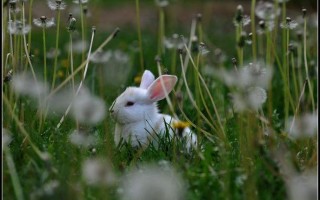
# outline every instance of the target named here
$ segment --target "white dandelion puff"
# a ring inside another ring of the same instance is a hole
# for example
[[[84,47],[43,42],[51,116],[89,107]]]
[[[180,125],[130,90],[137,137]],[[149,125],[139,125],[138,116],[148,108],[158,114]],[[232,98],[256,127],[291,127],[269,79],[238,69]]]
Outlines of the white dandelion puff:
[[[112,56],[110,51],[105,52],[101,51],[97,51],[97,52],[91,55],[90,60],[94,63],[105,63],[109,61],[111,57]]]
[[[40,96],[46,96],[48,92],[48,88],[44,83],[39,81],[35,81],[32,75],[28,73],[24,73],[26,74],[15,74],[17,75],[13,76],[12,83],[11,81],[14,90],[17,94],[31,96],[29,97],[37,98]]]
[[[295,22],[297,21],[290,19],[292,18],[287,17],[285,22],[281,22],[280,25],[281,28],[286,29],[291,29],[291,30],[296,28],[298,26],[298,22]]]
[[[73,109],[73,117],[78,121],[81,123],[88,124],[96,124],[100,122],[104,119],[106,107],[105,106],[104,101],[97,97],[90,95],[84,94],[86,95],[81,95],[79,94],[75,100],[74,98]]]
[[[9,145],[12,139],[10,135],[11,135],[7,129],[3,128],[2,129],[2,149],[8,145]]]
[[[75,145],[80,146],[86,147],[86,148],[91,146],[95,144],[96,144],[97,140],[95,136],[81,131],[75,130],[70,134],[69,138],[70,142]]]
[[[289,118],[287,123],[286,130],[288,133],[288,135],[291,139],[308,138],[315,136],[317,134],[318,126],[318,116],[316,112],[314,113],[306,113],[299,117],[294,118],[294,117]]]
[[[170,37],[165,37],[164,40],[164,44],[167,49],[179,49],[183,48],[186,43],[187,45],[187,39],[183,38],[183,39],[180,38],[178,34],[174,33],[176,34],[174,34]]]
[[[60,0],[48,0],[47,2],[50,9],[53,10],[64,10],[66,7],[66,3],[64,1]]]
[[[269,2],[259,1],[255,9],[255,15],[261,19],[267,20],[271,20],[275,19],[275,17],[280,15],[280,10],[279,8],[275,8],[273,4]]]
[[[50,19],[45,16],[40,16],[42,17],[33,19],[33,22],[36,26],[44,28],[49,28],[55,25],[55,23],[54,18],[52,18]]]
[[[166,200],[171,200],[184,199],[185,185],[181,177],[177,174],[175,170],[171,168],[165,168],[151,165],[147,165],[140,170],[134,170],[130,172],[124,178],[122,182],[122,191],[120,195],[122,200],[146,200],[153,199]]]
[[[84,51],[88,49],[88,43],[86,41],[78,40],[79,41],[74,41],[72,44],[72,49],[73,53],[81,54]],[[68,51],[70,51],[70,49],[71,43],[69,43],[67,44],[65,49]]]
[[[169,2],[166,0],[155,0],[156,5],[159,7],[165,7],[169,5]]]
[[[24,35],[30,32],[31,28],[31,26],[30,25],[22,24],[24,23],[18,20],[14,21],[11,21],[13,20],[9,21],[8,27],[8,31],[10,34],[17,35]]]
[[[243,91],[237,92],[233,92],[235,93],[231,94],[233,105],[236,112],[243,112],[247,110],[252,110],[256,111],[260,108],[261,108],[264,103],[266,102],[267,96],[266,92],[263,88],[257,87],[249,87],[249,88]]]
[[[77,4],[81,4],[79,3],[84,4],[88,3],[88,0],[73,0],[73,3]]]
[[[116,181],[117,180],[112,168],[112,167],[109,161],[101,159],[89,159],[85,161],[84,162],[82,168],[82,176],[88,185],[104,185],[108,186],[113,185]]]

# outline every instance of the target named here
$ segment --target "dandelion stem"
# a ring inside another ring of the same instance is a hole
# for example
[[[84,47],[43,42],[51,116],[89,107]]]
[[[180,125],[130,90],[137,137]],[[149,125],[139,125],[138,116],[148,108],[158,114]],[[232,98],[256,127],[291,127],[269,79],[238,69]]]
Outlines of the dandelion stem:
[[[53,75],[52,86],[51,88],[53,89],[55,85],[56,78],[57,62],[58,55],[57,51],[58,53],[59,43],[59,36],[60,32],[59,34],[60,26],[60,9],[58,9],[57,12],[57,25],[56,40],[55,53],[56,51],[55,56],[54,62]]]
[[[87,58],[85,67],[83,75],[80,83],[75,95],[75,97],[69,105],[65,113],[60,120],[56,128],[58,129],[61,125],[63,122],[65,118],[68,114],[74,101],[74,100],[78,95],[82,86],[84,80],[86,76],[89,64],[91,53],[91,52],[93,41],[95,34],[95,28],[93,28],[92,33],[92,35],[89,49]]]
[[[22,125],[22,124],[17,117],[14,112],[10,105],[9,101],[6,96],[2,93],[3,99],[3,101],[13,119],[17,125],[20,131],[25,137],[29,142],[31,147],[37,155],[41,158],[42,158],[42,153],[36,146],[32,141],[30,137],[30,136]]]
[[[305,91],[305,87],[307,83],[308,80],[306,79],[303,85],[303,86],[299,99],[298,103],[296,107],[292,122],[290,127],[289,132],[292,132],[292,130],[296,117],[298,113],[299,107],[301,103],[302,99],[303,96]]]
[[[15,195],[18,200],[22,200],[24,199],[23,192],[16,169],[12,156],[9,149],[8,148],[4,148],[5,155],[8,168],[11,178],[14,190]]]
[[[71,74],[58,86],[46,97],[46,101],[50,98],[57,92],[65,85],[69,82],[70,78],[71,79],[85,67],[87,62],[85,61],[86,62],[82,62],[80,66]],[[116,28],[108,38],[92,53],[94,54],[99,51],[101,51],[104,46],[105,46],[116,36],[120,29],[118,28]]]
[[[137,27],[138,37],[139,47],[140,63],[141,71],[145,70],[144,69],[143,51],[142,40],[141,34],[140,19],[140,11],[139,0],[136,0],[136,11]]]
[[[216,107],[215,103],[214,102],[211,94],[209,90],[209,89],[205,83],[204,79],[203,78],[198,70],[195,66],[195,65],[191,56],[190,50],[186,47],[186,44],[185,46],[187,53],[188,57],[189,56],[193,66],[195,68],[196,72],[202,83],[207,93],[208,94],[213,107],[218,120],[219,125],[223,135],[219,136],[224,140],[225,138],[225,134],[223,126],[221,122],[221,119]]]
[[[183,79],[184,80],[187,92],[188,95],[191,102],[193,106],[204,120],[213,130],[217,130],[215,128],[210,122],[203,114],[199,109],[193,97],[192,98],[192,94],[189,87],[187,83],[185,74],[182,60],[182,56],[180,53],[180,59],[182,71]]]
[[[81,26],[81,30],[82,42],[85,42],[85,30],[84,23],[83,8],[82,1],[79,1],[80,9]],[[82,48],[82,61],[84,61],[85,57],[85,48]]]
[[[164,20],[165,16],[164,15],[164,11],[162,7],[160,7],[159,12],[159,28],[158,45],[158,54],[161,58],[162,53],[164,52],[163,45],[163,40],[165,31],[164,28],[165,30],[164,23],[165,23]]]
[[[45,27],[42,28],[43,36],[43,54],[44,58],[43,56],[44,62],[44,81],[46,84],[47,78],[47,71],[46,56],[46,40]]]
[[[32,18],[32,10],[33,0],[30,0],[29,5],[29,24],[31,28]],[[31,31],[27,34],[29,34],[28,37],[28,44],[29,44],[27,52],[30,52],[31,47],[30,43],[31,44],[32,31]]]
[[[70,32],[69,36],[70,34],[70,58],[71,74],[75,73],[74,72],[73,61],[73,48],[72,37],[72,33]],[[72,77],[72,84],[73,92],[75,92],[74,77],[73,75]]]
[[[308,83],[309,92],[312,105],[312,109],[315,110],[315,104],[313,95],[313,91],[309,76],[308,68],[307,55],[307,46],[306,42],[307,44],[306,38],[307,30],[306,26],[307,24],[307,20],[305,16],[304,17],[304,29],[303,33],[304,37],[303,36],[304,40],[303,42],[304,46],[304,62],[306,74],[306,78]]]
[[[256,0],[252,0],[251,3],[251,12],[250,16],[251,20],[251,25],[252,41],[252,51],[253,61],[255,62],[257,57],[256,48],[256,37],[255,20],[255,8]]]

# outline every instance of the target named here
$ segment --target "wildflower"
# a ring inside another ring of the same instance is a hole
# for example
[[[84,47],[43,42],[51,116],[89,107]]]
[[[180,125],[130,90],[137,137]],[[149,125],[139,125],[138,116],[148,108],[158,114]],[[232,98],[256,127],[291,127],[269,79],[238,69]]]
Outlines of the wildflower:
[[[209,53],[210,52],[207,48],[207,46],[203,43],[202,42],[198,45],[199,53],[203,56]]]
[[[261,108],[264,103],[266,102],[267,96],[266,92],[263,88],[257,87],[250,87],[246,89],[239,92],[234,92],[236,93],[231,94],[233,105],[236,112],[242,112],[248,110],[252,110],[256,111]]]
[[[5,77],[4,78],[4,83],[6,83],[10,81],[11,81],[13,72],[12,68],[10,71],[9,69],[9,71]]]
[[[45,16],[41,16],[40,18],[33,19],[34,24],[39,27],[45,28],[49,28],[55,25],[54,18],[49,19]]]
[[[59,56],[61,52],[58,48],[57,50],[54,48],[50,48],[50,49],[47,53],[47,58],[52,59],[56,57],[54,56]]]
[[[317,113],[306,113],[299,117],[294,118],[292,117],[288,119],[286,130],[288,133],[289,138],[294,139],[305,138],[312,137],[317,134],[318,126],[317,124],[318,120],[317,121],[318,116]]]
[[[82,176],[88,185],[105,185],[109,186],[114,184],[116,180],[116,177],[114,173],[111,165],[109,161],[101,159],[88,159],[83,163],[82,170]]]
[[[267,21],[275,19],[275,17],[280,15],[280,8],[276,9],[272,3],[268,2],[259,1],[255,9],[255,13],[260,19],[267,20]]]
[[[77,4],[81,4],[79,3],[84,4],[88,3],[88,0],[73,0],[73,3]]]
[[[81,123],[90,124],[94,124],[98,123],[104,119],[105,113],[106,108],[105,107],[104,101],[97,97],[86,94],[80,95],[79,93],[79,95],[75,100],[73,106],[73,117]]]
[[[138,75],[134,77],[134,82],[137,86],[138,85],[141,83],[141,77],[142,79],[141,75]]]
[[[295,29],[298,25],[298,23],[290,18],[288,16],[286,19],[286,22],[282,22],[280,23],[280,27],[284,29]]]
[[[66,3],[64,1],[60,0],[47,0],[48,5],[51,10],[64,10],[66,7]]]
[[[121,200],[146,200],[153,199],[157,196],[157,199],[169,200],[184,199],[185,187],[183,180],[181,178],[172,167],[165,167],[165,168],[153,165],[146,165],[140,170],[134,170],[130,172],[123,178],[122,185]]]
[[[185,121],[176,121],[178,122],[173,122],[172,124],[172,128],[176,129],[179,136],[182,136],[182,134],[185,128],[189,127],[190,125],[190,123]]]
[[[169,2],[166,0],[155,0],[156,5],[161,8],[165,7],[169,5]]]
[[[31,29],[32,28],[28,25],[23,24],[23,22],[17,20],[13,22],[12,20],[10,21],[9,22],[8,27],[8,31],[10,34],[19,35],[24,35],[28,33]]]
[[[164,44],[167,49],[179,49],[184,47],[184,44],[188,43],[186,42],[188,41],[184,38],[179,38],[179,35],[177,34],[173,34],[172,37],[169,38],[165,37],[164,40]]]
[[[74,144],[75,145],[86,147],[88,147],[94,145],[97,141],[95,137],[95,136],[89,134],[82,131],[75,130],[70,134],[69,138],[70,142]]]
[[[10,134],[8,130],[4,128],[2,128],[2,149],[8,145],[11,141],[11,139]]]
[[[97,52],[91,55],[90,60],[94,63],[104,63],[108,62],[111,57],[111,52],[109,51],[105,52],[101,51],[97,51]]]
[[[65,75],[63,71],[62,70],[58,70],[57,75],[59,78],[63,78]]]
[[[17,94],[26,95],[34,98],[38,98],[40,96],[44,96],[48,93],[48,89],[45,84],[39,81],[35,81],[32,75],[28,74],[18,74],[14,76],[12,80],[12,85],[14,90]]]

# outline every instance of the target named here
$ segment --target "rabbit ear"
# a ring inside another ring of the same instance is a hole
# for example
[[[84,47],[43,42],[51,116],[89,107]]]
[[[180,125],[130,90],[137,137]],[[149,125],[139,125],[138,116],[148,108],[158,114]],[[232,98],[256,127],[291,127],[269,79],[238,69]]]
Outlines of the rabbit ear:
[[[161,75],[163,76],[159,76],[148,88],[147,91],[148,97],[149,97],[151,101],[155,102],[163,99],[172,91],[177,81],[177,77],[172,75]]]
[[[140,85],[140,88],[145,89],[147,89],[151,84],[154,80],[155,78],[153,74],[148,70],[145,70],[142,77]]]

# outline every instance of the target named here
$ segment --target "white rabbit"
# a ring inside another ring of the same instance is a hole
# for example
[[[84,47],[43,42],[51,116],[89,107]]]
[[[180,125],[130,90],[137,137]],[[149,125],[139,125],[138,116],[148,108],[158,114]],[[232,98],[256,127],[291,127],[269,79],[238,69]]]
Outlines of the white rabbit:
[[[173,89],[177,81],[177,77],[173,75],[161,75],[156,80],[153,74],[149,71],[145,70],[139,87],[128,87],[113,103],[109,110],[116,122],[115,135],[115,142],[117,145],[122,137],[126,141],[131,141],[132,146],[146,145],[148,144],[156,138],[154,134],[164,134],[166,129],[165,122],[173,128],[172,124],[179,121],[168,115],[160,114],[157,107],[157,102],[165,98]],[[187,145],[188,150],[192,145],[196,145],[197,141],[196,135],[187,127],[182,131],[180,130],[179,136],[186,137]],[[173,136],[174,132],[168,125],[170,131],[170,135]]]

